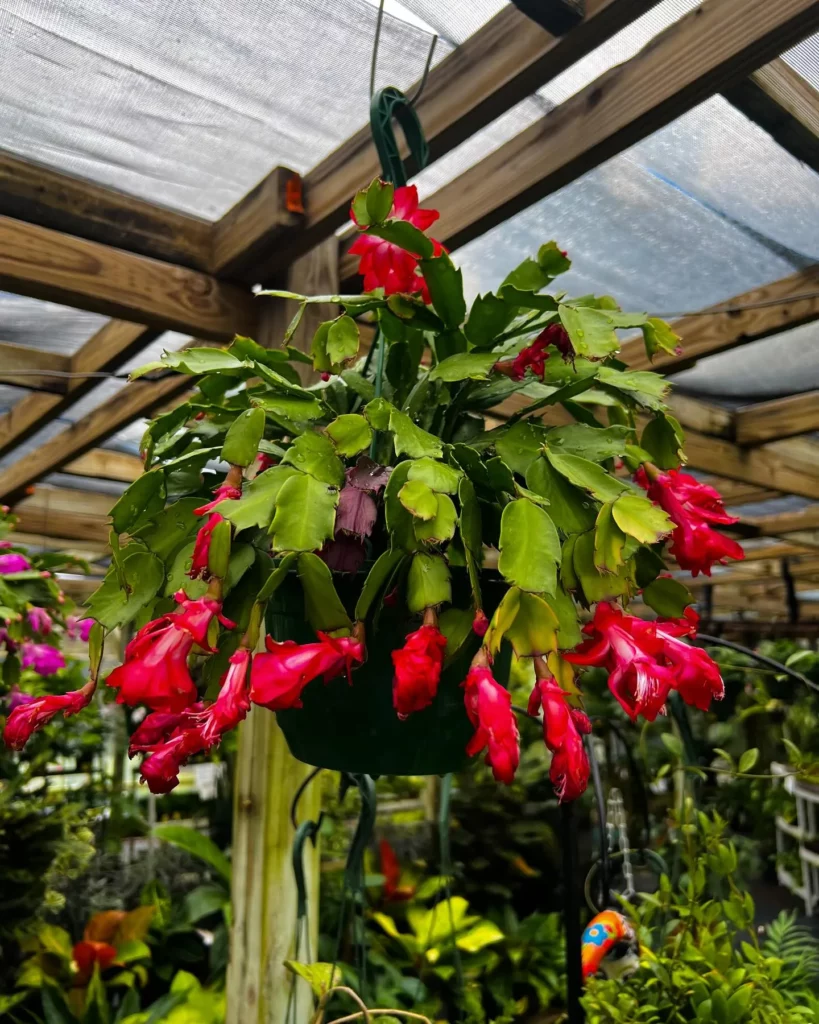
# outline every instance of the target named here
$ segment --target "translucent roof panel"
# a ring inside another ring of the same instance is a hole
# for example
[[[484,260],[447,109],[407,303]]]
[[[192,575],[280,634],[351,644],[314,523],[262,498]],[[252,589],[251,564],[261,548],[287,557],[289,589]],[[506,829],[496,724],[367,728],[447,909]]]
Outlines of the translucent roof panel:
[[[73,354],[103,325],[108,322],[108,318],[89,312],[10,293],[0,291],[0,338],[4,341],[42,350],[57,352],[67,355]]]
[[[782,55],[784,60],[816,89],[819,90],[819,32],[802,42]]]
[[[306,172],[368,120],[369,69],[378,9],[366,0],[344,0],[330,5],[317,0],[101,0],[0,0],[0,58],[4,71],[4,101],[0,117],[0,139],[7,150],[147,199],[209,218],[218,218],[278,163]],[[412,23],[386,12],[379,51],[378,83],[409,87],[421,74],[432,35],[417,16]],[[443,58],[453,45],[504,5],[498,0],[416,5],[443,35],[436,50],[436,61]],[[392,10],[412,9],[397,2],[389,5]]]
[[[670,315],[710,305],[803,268],[819,259],[819,237],[815,230],[819,196],[819,176],[778,147],[770,138],[720,97],[714,97],[661,131],[460,249],[459,257],[470,292],[495,288],[514,262],[534,252],[541,242],[555,237],[573,258],[573,268],[559,283],[571,293],[612,293],[627,307]]]

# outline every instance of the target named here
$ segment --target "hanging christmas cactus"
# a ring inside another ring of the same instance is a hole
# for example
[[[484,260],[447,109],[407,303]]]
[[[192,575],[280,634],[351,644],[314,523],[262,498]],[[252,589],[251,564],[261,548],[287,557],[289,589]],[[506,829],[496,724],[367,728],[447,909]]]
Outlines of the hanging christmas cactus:
[[[718,670],[707,654],[685,642],[697,629],[689,591],[668,574],[664,550],[695,574],[743,552],[713,527],[731,522],[715,492],[681,471],[683,432],[664,404],[667,383],[655,373],[630,371],[617,357],[621,332],[642,331],[649,357],[680,342],[663,320],[621,310],[612,298],[546,292],[571,261],[553,241],[513,270],[496,291],[465,302],[461,272],[427,232],[439,215],[419,208],[416,191],[375,181],[352,202],[366,294],[310,297],[279,291],[261,293],[300,304],[279,348],[267,349],[241,336],[226,350],[188,347],[140,370],[170,369],[191,375],[192,398],[152,421],[144,436],[145,471],[112,508],[113,565],[89,608],[104,630],[134,624],[124,663],[105,680],[121,702],[151,709],[132,739],[131,752],[143,754],[142,776],[154,791],[169,791],[187,759],[214,746],[257,705],[275,711],[295,755],[313,764],[371,773],[450,771],[482,751],[498,780],[511,782],[520,758],[518,730],[507,682],[511,657],[533,661],[531,715],[541,712],[553,783],[563,800],[581,795],[589,777],[584,737],[590,730],[573,666],[606,667],[612,692],[631,718],[661,714],[671,690],[701,709],[723,693]],[[340,315],[318,327],[309,356],[288,346],[303,313],[311,302],[335,303]],[[305,387],[293,365],[309,362],[321,379]],[[546,426],[542,418],[549,409],[563,411],[563,425]],[[641,598],[643,619],[628,609]]]
[[[75,605],[62,592],[54,576],[55,570],[82,567],[82,563],[72,557],[57,553],[33,553],[17,542],[12,532],[17,521],[6,506],[0,506],[0,650],[2,654],[3,712],[7,716],[4,735],[7,746],[21,750],[34,730],[41,728],[58,713],[75,714],[88,704],[94,691],[93,682],[68,693],[51,693],[55,679],[67,664],[60,644],[64,638],[87,641],[95,622],[75,614]]]

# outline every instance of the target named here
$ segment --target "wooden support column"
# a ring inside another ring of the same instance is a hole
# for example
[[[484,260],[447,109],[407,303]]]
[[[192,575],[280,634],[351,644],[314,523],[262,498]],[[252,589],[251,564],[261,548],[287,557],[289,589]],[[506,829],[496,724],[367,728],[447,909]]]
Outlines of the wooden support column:
[[[291,860],[294,831],[289,817],[292,800],[311,769],[292,757],[272,712],[254,706],[240,730],[233,826],[233,925],[227,983],[227,1024],[285,1024],[291,976],[282,963],[292,956],[296,917],[296,891]],[[311,950],[316,953],[318,935],[319,851],[308,842],[304,852]],[[316,779],[306,790],[298,806],[298,820],[317,819],[320,812],[320,779]],[[307,1024],[312,1013],[312,999],[307,988],[299,985],[297,1024]]]
[[[228,977],[227,1024],[285,1024],[291,977],[281,962],[293,956],[297,898],[291,855],[294,832],[289,814],[293,797],[311,769],[292,757],[273,714],[255,707],[241,727],[234,810],[233,851],[233,903],[234,919]],[[288,273],[287,288],[301,294],[335,294],[338,290],[338,245],[334,237],[298,259]],[[281,300],[261,298],[259,342],[267,347],[279,347],[295,308]],[[319,851],[308,843],[304,855],[306,872],[311,951],[316,955],[318,938]],[[337,309],[309,306],[291,343],[306,352],[318,323],[337,314]],[[317,820],[320,812],[320,781],[312,782],[299,803],[298,821]],[[304,984],[299,982],[297,1024],[308,1024],[312,1011],[312,997]]]

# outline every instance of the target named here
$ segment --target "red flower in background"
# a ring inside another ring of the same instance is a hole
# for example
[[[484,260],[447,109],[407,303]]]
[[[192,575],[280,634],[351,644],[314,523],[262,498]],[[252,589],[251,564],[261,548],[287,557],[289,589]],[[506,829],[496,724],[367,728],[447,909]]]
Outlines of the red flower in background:
[[[727,558],[739,560],[744,559],[744,552],[740,544],[713,529],[711,524],[731,525],[739,519],[729,515],[724,508],[721,495],[713,488],[678,470],[659,472],[655,469],[648,472],[641,467],[634,479],[646,490],[651,500],[665,511],[676,525],[672,535],[672,543],[669,550],[681,568],[692,572],[695,578],[700,572],[710,576],[713,564],[724,564]]]
[[[22,750],[32,734],[40,729],[59,713],[63,712],[66,717],[76,714],[88,705],[96,689],[96,680],[91,680],[78,690],[59,695],[49,695],[33,698],[15,706],[8,717],[3,736],[6,745],[15,750]]]
[[[663,711],[670,690],[675,688],[686,702],[707,711],[711,700],[723,697],[724,687],[718,666],[705,651],[685,644],[679,638],[685,635],[694,636],[698,619],[693,610],[687,610],[684,619],[647,622],[624,613],[604,601],[596,607],[594,619],[582,629],[590,637],[576,650],[563,656],[572,664],[604,667],[609,673],[609,688],[633,721],[641,714],[651,722]]]
[[[494,365],[495,370],[508,376],[513,380],[520,381],[525,378],[527,369],[531,370],[534,376],[543,379],[549,346],[555,347],[567,359],[573,358],[574,352],[568,334],[561,324],[556,323],[548,326],[527,346],[520,351],[513,359],[497,361]]]
[[[403,718],[428,706],[436,696],[447,643],[446,638],[431,621],[428,625],[425,618],[425,624],[406,636],[404,647],[391,653],[394,667],[393,690],[393,705],[399,717]]]
[[[256,655],[252,664],[250,698],[252,702],[275,711],[302,706],[301,693],[305,686],[315,678],[323,676],[325,683],[346,672],[349,682],[352,665],[364,662],[365,648],[363,641],[356,636],[334,638],[318,631],[319,642],[300,645],[293,641],[277,642],[267,635],[265,641],[267,652]]]
[[[383,838],[379,844],[379,850],[381,873],[384,877],[384,895],[386,900],[392,902],[399,902],[411,899],[415,892],[415,886],[400,886],[401,868],[396,854],[390,843]]]
[[[187,659],[195,641],[203,650],[214,653],[207,642],[207,633],[214,616],[230,629],[235,625],[221,615],[221,601],[207,596],[194,600],[188,599],[182,590],[174,596],[181,607],[178,611],[164,615],[142,627],[126,648],[124,664],[113,670],[106,680],[107,685],[118,690],[117,702],[132,706],[142,702],[155,711],[180,712],[197,700],[198,693],[187,666]]]
[[[519,763],[519,734],[511,702],[511,695],[494,679],[488,666],[479,662],[471,667],[463,684],[465,691],[465,705],[468,717],[476,730],[466,749],[468,755],[473,756],[487,748],[486,763],[491,766],[495,779],[508,784],[512,782]],[[477,659],[481,659],[483,652],[479,652]]]
[[[348,251],[352,254],[360,256],[359,273],[364,277],[364,290],[369,292],[382,287],[387,294],[420,292],[425,303],[430,303],[430,298],[424,278],[417,273],[418,257],[396,245],[377,236],[364,233],[358,237]],[[395,190],[393,204],[389,215],[390,219],[405,220],[421,231],[426,231],[439,217],[438,211],[419,208],[417,188],[413,185],[400,187]],[[431,238],[435,257],[445,251],[439,242]],[[351,218],[356,222],[355,213],[351,209]]]
[[[93,972],[95,964],[99,965],[100,971],[104,971],[113,964],[117,956],[117,949],[108,943],[88,940],[83,939],[75,944],[72,951],[72,958],[77,968],[80,980],[84,983],[89,980]]]
[[[197,717],[202,738],[209,747],[219,742],[224,734],[237,726],[245,718],[250,707],[250,699],[248,689],[248,678],[252,657],[251,650],[241,646],[229,659],[229,668],[222,678],[220,690],[215,701],[206,707]]]
[[[528,713],[535,716],[542,707],[544,739],[546,745],[553,755],[550,771],[550,776],[559,800],[574,800],[586,790],[589,776],[589,762],[582,736],[591,732],[591,724],[584,712],[569,706],[566,693],[542,664],[542,658],[535,661],[537,674],[545,669],[545,674],[538,678],[529,700]]]

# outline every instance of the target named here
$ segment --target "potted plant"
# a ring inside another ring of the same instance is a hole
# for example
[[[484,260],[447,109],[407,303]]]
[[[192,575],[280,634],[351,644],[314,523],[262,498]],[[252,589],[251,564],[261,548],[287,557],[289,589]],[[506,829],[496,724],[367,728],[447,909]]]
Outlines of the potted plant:
[[[688,589],[665,574],[664,543],[682,568],[708,572],[712,564],[743,553],[711,525],[730,522],[716,492],[679,471],[684,434],[664,403],[668,384],[654,373],[629,371],[618,359],[619,331],[642,331],[649,354],[676,348],[679,340],[663,320],[621,311],[614,299],[546,291],[571,262],[554,241],[512,270],[496,291],[465,302],[461,271],[428,232],[438,214],[418,207],[417,192],[376,180],[352,201],[365,291],[358,295],[308,297],[278,290],[261,295],[297,300],[299,311],[276,349],[239,336],[227,350],[194,347],[166,354],[134,375],[160,370],[190,374],[193,397],[153,420],[144,436],[145,471],[112,508],[113,566],[88,607],[104,632],[132,622],[137,630],[121,666],[106,679],[119,701],[152,709],[132,737],[131,750],[146,753],[141,774],[155,792],[170,790],[185,759],[214,745],[256,705],[275,711],[295,755],[308,763],[374,774],[450,772],[484,749],[497,779],[510,782],[518,763],[518,731],[505,680],[510,658],[532,659],[535,682],[529,712],[544,711],[544,738],[553,754],[551,776],[560,798],[571,799],[584,790],[589,772],[582,737],[590,727],[574,677],[575,664],[607,667],[613,692],[630,717],[659,715],[672,688],[701,708],[723,692],[718,670],[706,653],[683,642],[697,627]],[[301,316],[311,302],[336,303],[340,314],[317,329],[309,356],[288,346]],[[504,424],[489,427],[485,414],[514,395],[521,404]],[[541,415],[557,405],[570,412],[575,422],[548,428]],[[647,623],[626,611],[636,594],[660,617]],[[322,379],[304,386],[293,364],[309,362]],[[368,352],[362,347],[363,324],[377,328]]]

